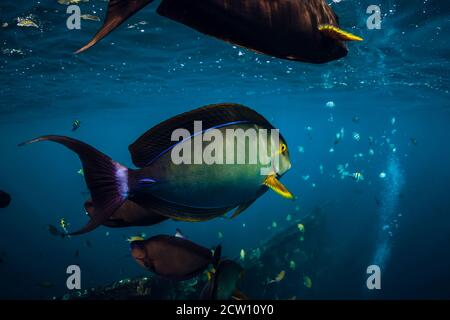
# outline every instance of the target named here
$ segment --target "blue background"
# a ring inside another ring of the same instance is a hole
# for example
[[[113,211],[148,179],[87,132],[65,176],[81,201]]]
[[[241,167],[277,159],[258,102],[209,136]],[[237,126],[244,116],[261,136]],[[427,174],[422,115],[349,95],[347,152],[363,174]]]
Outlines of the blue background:
[[[124,238],[144,231],[149,236],[162,233],[173,234],[178,226],[191,239],[206,246],[222,243],[225,256],[236,257],[241,249],[249,250],[287,226],[287,214],[303,216],[316,206],[323,207],[327,218],[323,229],[330,241],[333,258],[327,272],[315,281],[313,298],[450,298],[450,151],[449,56],[450,11],[448,1],[345,1],[331,6],[339,16],[342,28],[364,37],[364,43],[349,43],[350,52],[346,58],[322,66],[281,60],[254,53],[211,38],[155,14],[156,2],[138,13],[112,34],[86,53],[79,55],[72,54],[94,35],[102,23],[82,20],[81,30],[67,30],[65,6],[53,1],[6,0],[0,3],[0,21],[10,25],[0,30],[0,188],[13,196],[11,207],[0,210],[0,250],[4,261],[0,265],[0,298],[49,298],[67,293],[65,268],[72,263],[81,265],[83,288],[104,285],[122,278],[148,274],[128,256],[128,245]],[[293,203],[269,192],[233,221],[218,219],[203,223],[165,222],[153,227],[112,230],[102,227],[86,235],[64,239],[53,237],[47,231],[47,224],[57,225],[62,216],[75,228],[85,224],[84,204],[86,187],[78,171],[81,165],[74,154],[58,145],[47,143],[18,148],[17,143],[44,134],[68,135],[89,143],[124,165],[132,166],[127,146],[150,127],[174,115],[200,106],[220,102],[242,103],[255,109],[280,129],[290,148],[292,167],[282,181],[299,198]],[[367,266],[374,263],[382,266],[382,290],[370,293],[365,286]],[[381,5],[382,30],[368,30],[366,9],[371,3]],[[92,1],[80,4],[82,12],[104,17],[106,2]],[[349,172],[361,172],[365,179],[357,182],[348,176],[342,180],[335,167],[349,162]],[[31,15],[39,28],[23,28],[16,26],[15,18]],[[345,138],[334,146],[335,134],[345,128]],[[71,132],[72,123],[76,118],[82,122],[79,130]],[[360,133],[361,141],[352,139],[352,132]],[[55,285],[44,289],[40,284],[46,281]],[[325,107],[328,100],[336,103],[333,109]],[[374,146],[369,146],[369,135],[375,139]],[[298,279],[299,290],[303,290],[303,279]],[[379,178],[379,172],[387,172],[386,179]],[[305,129],[312,126],[311,139]],[[76,250],[80,250],[80,258],[73,257]],[[356,115],[361,120],[357,123],[351,121]],[[92,243],[92,248],[86,247],[86,239]],[[275,220],[278,228],[269,228]],[[225,237],[218,239],[219,230]]]

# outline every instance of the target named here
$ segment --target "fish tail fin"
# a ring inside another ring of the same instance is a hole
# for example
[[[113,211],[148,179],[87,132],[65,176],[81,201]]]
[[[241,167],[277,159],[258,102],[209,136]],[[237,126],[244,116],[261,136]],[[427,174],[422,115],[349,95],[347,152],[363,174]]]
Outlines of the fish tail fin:
[[[215,269],[216,269],[221,259],[221,245],[219,245],[215,248],[213,256],[213,265]]]
[[[107,220],[126,200],[128,196],[128,173],[129,169],[116,162],[109,157],[89,145],[75,139],[63,136],[51,135],[47,135],[19,144],[19,146],[22,146],[41,141],[52,141],[63,145],[77,154],[82,162],[85,180],[92,197],[92,204],[95,209],[90,214],[90,220],[87,225],[78,231],[66,234],[69,235],[77,235],[86,233],[96,228]]]
[[[155,0],[110,0],[108,6],[107,12],[103,26],[101,28],[92,39],[91,41],[81,48],[74,53],[78,54],[88,49],[94,45],[102,39],[116,28],[126,20],[144,7]]]

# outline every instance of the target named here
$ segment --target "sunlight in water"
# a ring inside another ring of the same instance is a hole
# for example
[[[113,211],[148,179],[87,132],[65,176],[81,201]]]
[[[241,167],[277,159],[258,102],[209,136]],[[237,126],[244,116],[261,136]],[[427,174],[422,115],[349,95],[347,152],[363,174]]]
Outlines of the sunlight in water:
[[[393,231],[395,224],[393,220],[397,217],[396,212],[401,191],[404,184],[404,176],[397,156],[394,154],[388,157],[388,166],[387,175],[384,188],[382,195],[382,204],[379,213],[379,227],[380,229],[378,237],[378,244],[373,257],[373,263],[383,268],[386,264],[390,256],[391,242],[393,235]]]

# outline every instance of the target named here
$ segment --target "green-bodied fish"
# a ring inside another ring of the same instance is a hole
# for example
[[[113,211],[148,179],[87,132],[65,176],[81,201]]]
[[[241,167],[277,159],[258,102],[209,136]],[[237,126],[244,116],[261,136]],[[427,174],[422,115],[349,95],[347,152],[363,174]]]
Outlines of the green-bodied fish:
[[[237,289],[238,281],[243,277],[244,269],[239,264],[231,260],[221,260],[211,278],[201,292],[201,299],[206,300],[228,300],[232,299],[239,300],[248,299]]]
[[[265,118],[250,108],[236,104],[219,104],[204,107],[176,116],[153,127],[129,146],[133,162],[139,169],[129,169],[85,143],[68,137],[52,135],[40,137],[21,144],[23,145],[41,141],[51,141],[59,143],[77,153],[81,160],[85,179],[92,197],[85,205],[91,219],[85,227],[71,234],[80,234],[88,232],[103,224],[112,227],[121,227],[137,225],[152,225],[168,218],[185,221],[204,221],[221,216],[234,208],[233,218],[241,213],[270,188],[283,197],[293,200],[293,195],[277,180],[290,169],[289,151],[285,140]]]

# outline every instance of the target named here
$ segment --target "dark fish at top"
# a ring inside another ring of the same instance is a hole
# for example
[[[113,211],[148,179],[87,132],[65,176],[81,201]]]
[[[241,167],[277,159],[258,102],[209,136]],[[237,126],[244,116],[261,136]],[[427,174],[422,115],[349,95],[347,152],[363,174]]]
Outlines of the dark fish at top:
[[[240,214],[269,189],[286,198],[293,200],[293,196],[279,180],[291,167],[288,148],[284,138],[279,134],[279,144],[270,139],[265,142],[266,149],[270,151],[270,161],[275,164],[275,157],[279,159],[279,166],[269,166],[270,172],[263,176],[260,171],[268,166],[260,162],[254,164],[247,162],[230,164],[216,163],[210,164],[174,163],[171,152],[175,147],[180,148],[186,147],[194,153],[195,137],[214,128],[224,137],[223,145],[235,142],[234,135],[225,135],[229,129],[240,130],[254,129],[257,133],[261,128],[269,132],[274,128],[264,117],[248,107],[236,104],[219,104],[204,107],[178,115],[157,125],[149,130],[129,146],[133,162],[139,169],[129,169],[85,143],[68,137],[52,135],[44,136],[19,144],[24,145],[42,141],[51,141],[59,143],[77,153],[82,163],[86,183],[93,199],[86,202],[85,207],[91,219],[84,228],[68,235],[87,233],[101,225],[113,227],[140,226],[156,224],[167,218],[184,221],[204,221],[219,217],[234,209],[233,217]],[[189,135],[174,141],[171,137],[174,131],[183,128]],[[204,151],[212,142],[203,139],[201,147]],[[202,121],[202,129],[194,127],[194,121]],[[259,149],[262,145],[252,144]],[[222,157],[226,159],[226,149]],[[250,151],[248,142],[246,152]]]
[[[7,193],[3,191],[0,190],[0,208],[4,208],[8,207],[11,201],[11,196]]]
[[[216,265],[220,259],[221,251],[220,245],[216,248],[213,255],[211,250],[198,245],[186,239],[173,236],[163,235],[158,235],[145,240],[141,238],[137,237],[132,238],[130,244],[131,254],[138,264],[147,269],[163,277],[173,280],[186,280],[194,277],[203,272],[211,264]]]
[[[238,281],[243,277],[244,269],[239,264],[231,260],[222,260],[218,265],[209,282],[206,284],[201,293],[201,299],[206,300],[228,300],[232,299],[239,300],[248,299],[237,289]]]
[[[332,10],[325,0],[178,0],[163,0],[157,10],[158,14],[183,24],[203,33],[234,44],[259,52],[279,58],[314,63],[324,63],[344,57],[349,53],[345,41],[361,41],[361,38],[339,29],[339,18]],[[135,13],[154,1],[152,0],[110,0],[106,17],[103,26],[89,43],[77,51],[78,53],[86,50],[95,44]]]

